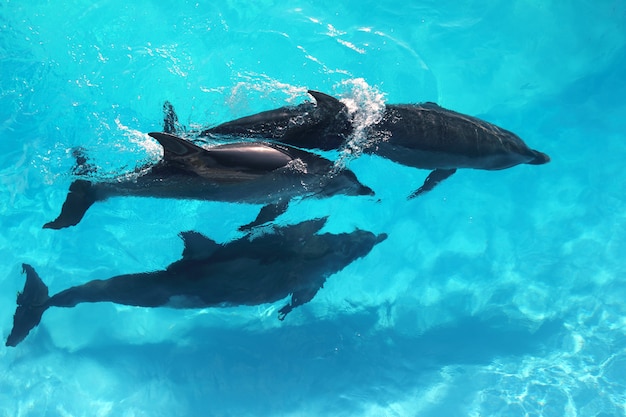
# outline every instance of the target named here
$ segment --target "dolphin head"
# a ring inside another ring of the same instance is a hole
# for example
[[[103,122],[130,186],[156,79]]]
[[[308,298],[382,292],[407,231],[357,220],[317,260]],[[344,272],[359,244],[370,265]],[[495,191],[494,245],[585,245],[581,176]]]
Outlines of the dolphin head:
[[[312,235],[307,238],[300,241],[300,247],[299,251],[305,258],[314,259],[324,258],[324,265],[339,264],[341,269],[353,261],[366,255],[379,243],[387,239],[387,235],[383,233],[379,235],[363,230],[357,229],[352,232],[335,234],[327,233],[316,235]]]
[[[317,253],[324,253],[324,263],[327,268],[332,265],[332,269],[339,271],[357,259],[365,256],[372,250],[374,246],[383,241],[388,237],[385,233],[377,235],[371,232],[358,229],[349,233],[316,235],[316,239],[310,240],[310,250],[314,248]]]
[[[531,149],[517,134],[493,125],[489,125],[484,131],[489,133],[492,137],[485,136],[481,150],[482,154],[481,157],[483,164],[482,169],[496,170],[509,168],[519,164],[524,164],[541,165],[549,162],[550,158],[547,154]]]
[[[510,158],[517,158],[515,157],[523,158],[523,160],[517,163],[523,163],[535,165],[541,165],[550,162],[550,157],[546,154],[528,147],[528,146],[519,136],[512,132],[498,127],[498,131],[500,138],[500,142],[505,145]]]
[[[346,169],[332,173],[324,177],[321,183],[321,190],[318,195],[321,197],[329,197],[338,194],[342,194],[352,196],[371,196],[375,195],[374,191],[360,182],[352,171]]]
[[[329,233],[317,234],[326,223],[327,218],[309,220],[298,224],[279,228],[278,233],[271,235],[266,235],[258,241],[264,246],[272,245],[285,248],[290,253],[290,257],[312,262],[327,271],[338,271],[355,260],[368,254],[374,246],[388,238],[385,233],[377,235],[371,232],[357,229],[349,233],[341,233],[337,234]]]
[[[383,233],[377,235],[371,232],[357,229],[355,231],[338,235],[340,241],[337,249],[340,256],[351,259],[354,259],[362,257],[366,255],[372,250],[375,245],[382,242],[387,239],[387,234]]]

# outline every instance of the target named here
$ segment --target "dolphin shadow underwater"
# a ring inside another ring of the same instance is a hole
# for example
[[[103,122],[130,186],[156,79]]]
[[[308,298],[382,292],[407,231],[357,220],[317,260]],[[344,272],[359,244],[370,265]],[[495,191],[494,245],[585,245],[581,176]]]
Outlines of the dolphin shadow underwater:
[[[111,302],[125,305],[143,307],[199,308],[262,304],[275,302],[291,296],[290,301],[277,312],[281,321],[293,309],[312,300],[329,276],[341,270],[354,261],[365,256],[379,243],[386,239],[386,234],[376,234],[358,229],[350,233],[332,234],[317,234],[327,221],[323,218],[275,228],[273,232],[254,237],[250,234],[223,246],[197,232],[186,232],[179,234],[185,243],[182,258],[160,271],[122,275],[103,280],[95,280],[62,291],[50,297],[47,288],[32,266],[23,264],[26,280],[23,291],[18,294],[13,328],[6,342],[6,346],[16,346],[38,325],[44,312],[51,307],[73,307],[81,303]]]
[[[164,149],[164,157],[145,172],[137,174],[136,178],[123,177],[115,180],[78,179],[72,182],[60,214],[56,219],[45,224],[43,228],[60,229],[78,224],[88,209],[93,203],[117,196],[130,196],[217,201],[265,205],[255,220],[240,228],[244,230],[271,221],[287,210],[290,199],[297,197],[328,197],[338,194],[358,196],[375,194],[370,188],[360,183],[353,172],[346,170],[334,173],[331,161],[314,154],[286,145],[273,143],[251,142],[224,144],[205,149],[177,136],[168,133],[152,132],[150,136],[158,141]],[[85,156],[78,155],[78,163],[85,162]]]
[[[364,153],[375,154],[406,166],[432,170],[421,187],[414,191],[408,198],[413,198],[432,189],[439,183],[454,174],[458,168],[470,168],[488,170],[497,170],[509,168],[519,164],[541,165],[550,161],[549,155],[530,148],[515,134],[483,120],[443,108],[434,103],[386,105],[381,120],[366,129],[372,144],[363,149]],[[224,135],[231,137],[240,137],[266,139],[302,148],[327,150],[340,149],[356,129],[346,105],[334,97],[310,89],[309,93],[316,101],[316,105],[310,102],[263,112],[224,123],[201,131],[198,136]]]

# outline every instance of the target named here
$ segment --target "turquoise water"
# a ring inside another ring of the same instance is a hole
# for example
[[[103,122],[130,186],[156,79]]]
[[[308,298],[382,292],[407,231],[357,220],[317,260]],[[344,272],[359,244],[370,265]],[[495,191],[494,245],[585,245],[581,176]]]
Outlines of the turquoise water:
[[[293,311],[283,323],[275,318],[281,303],[253,307],[195,310],[145,309],[102,303],[48,311],[37,329],[18,348],[0,348],[0,416],[151,416],[192,415],[241,416],[621,416],[626,414],[626,266],[626,181],[622,170],[626,156],[626,2],[554,2],[473,0],[462,5],[452,1],[386,2],[261,2],[229,1],[210,6],[192,2],[27,2],[1,1],[0,8],[0,332],[5,339],[11,329],[17,291],[23,288],[22,262],[33,264],[53,293],[92,279],[160,269],[179,258],[183,247],[177,233],[194,229],[222,243],[240,237],[237,227],[254,219],[259,206],[119,197],[94,206],[78,226],[58,231],[40,228],[58,214],[71,181],[72,147],[83,146],[102,172],[114,175],[158,159],[161,150],[144,133],[161,129],[163,101],[173,102],[183,123],[194,126],[214,124],[256,112],[307,100],[306,89],[317,89],[374,110],[382,103],[432,102],[491,121],[519,134],[530,146],[551,155],[550,165],[524,165],[497,172],[461,170],[425,196],[407,202],[406,196],[421,184],[427,173],[367,155],[348,161],[348,165],[378,197],[296,201],[278,221],[288,223],[331,214],[324,231],[350,231],[357,227],[390,236],[366,257],[329,278],[313,301]]]

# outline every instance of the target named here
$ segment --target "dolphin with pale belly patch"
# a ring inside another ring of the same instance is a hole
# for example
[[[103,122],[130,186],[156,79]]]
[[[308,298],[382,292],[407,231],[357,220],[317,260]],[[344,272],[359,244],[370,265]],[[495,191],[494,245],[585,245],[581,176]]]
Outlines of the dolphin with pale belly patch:
[[[290,146],[273,143],[249,142],[225,144],[207,148],[203,148],[173,134],[154,132],[149,134],[164,147],[164,158],[144,173],[138,174],[136,178],[125,178],[109,181],[98,181],[90,179],[78,179],[72,183],[60,214],[55,220],[45,224],[44,228],[59,229],[75,225],[81,220],[88,209],[95,202],[118,196],[133,196],[163,198],[204,200],[265,205],[256,220],[242,228],[249,228],[271,221],[286,210],[290,200],[295,197],[327,197],[337,194],[356,195],[374,195],[373,191],[359,182],[352,171],[332,172],[334,163],[317,155]]]
[[[549,155],[530,148],[515,134],[483,120],[443,108],[434,103],[387,105],[380,121],[367,127],[365,131],[370,138],[363,152],[380,156],[410,167],[432,170],[423,184],[408,197],[412,198],[433,189],[437,184],[455,173],[458,168],[470,168],[488,170],[499,170],[522,164],[540,165],[550,161]],[[231,121],[203,130],[199,136],[213,136],[217,135],[272,140],[302,148],[328,150],[341,148],[356,129],[345,104],[335,98],[316,91],[308,92],[317,102],[317,106],[309,102],[294,106],[271,110]]]

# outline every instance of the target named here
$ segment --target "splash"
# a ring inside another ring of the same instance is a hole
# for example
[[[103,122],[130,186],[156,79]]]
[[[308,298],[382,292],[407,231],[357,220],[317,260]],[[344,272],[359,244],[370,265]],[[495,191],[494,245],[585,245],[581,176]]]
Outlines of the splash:
[[[117,116],[115,123],[118,129],[128,141],[145,151],[143,158],[138,160],[135,165],[134,169],[121,175],[116,175],[116,179],[121,181],[134,180],[148,172],[152,166],[159,162],[163,157],[164,152],[162,146],[156,141],[144,133],[124,125]],[[128,150],[135,154],[134,150],[122,145],[121,150]]]
[[[373,132],[371,127],[381,122],[385,109],[384,95],[376,88],[371,86],[362,78],[358,78],[345,81],[341,84],[350,90],[350,96],[342,100],[349,112],[352,120],[353,128],[353,132],[341,150],[339,156],[334,164],[333,173],[336,173],[344,169],[351,160],[360,156],[365,149],[375,146],[379,142],[389,139],[387,134],[380,132]]]
[[[264,74],[259,74],[251,72],[237,73],[237,77],[242,80],[235,85],[232,89],[229,104],[235,104],[241,101],[242,96],[246,97],[249,96],[249,92],[254,91],[259,93],[265,97],[271,96],[277,92],[286,95],[285,100],[289,103],[293,103],[300,99],[302,95],[307,93],[307,87],[296,86],[276,80]]]
[[[298,173],[307,174],[308,172],[307,168],[307,164],[299,158],[298,158],[291,161],[287,164],[287,168],[292,171],[296,173]]]
[[[179,47],[179,45],[175,43],[171,44],[166,44],[159,46],[153,46],[150,42],[145,46],[138,50],[139,54],[147,55],[151,57],[159,57],[163,59],[168,63],[167,68],[170,73],[183,78],[187,77],[194,66],[191,56],[186,53],[184,49]]]
[[[121,132],[125,139],[122,144],[116,143],[114,147],[114,158],[108,161],[125,159],[120,158],[121,154],[129,156],[129,162],[112,167],[112,162],[107,162],[102,166],[89,158],[88,151],[82,147],[66,149],[66,154],[71,156],[75,162],[71,172],[72,176],[91,180],[111,182],[133,181],[146,173],[163,158],[163,150],[161,146],[146,134],[131,128],[123,124],[118,116],[114,120],[118,132]],[[106,130],[112,130],[107,124]]]
[[[116,127],[123,133],[123,135],[129,142],[134,144],[146,151],[147,155],[144,162],[153,164],[159,161],[163,156],[163,148],[153,139],[146,134],[142,132],[124,125],[118,116],[115,120]]]

